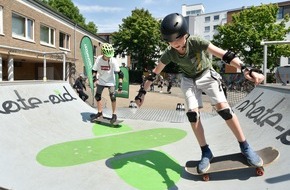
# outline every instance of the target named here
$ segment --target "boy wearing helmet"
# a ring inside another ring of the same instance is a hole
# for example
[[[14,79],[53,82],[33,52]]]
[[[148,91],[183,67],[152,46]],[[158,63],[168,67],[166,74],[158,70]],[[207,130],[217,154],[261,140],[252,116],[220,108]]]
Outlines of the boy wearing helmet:
[[[97,87],[95,97],[97,104],[98,113],[92,117],[92,121],[94,122],[98,120],[98,118],[103,117],[102,110],[102,105],[101,103],[102,93],[105,87],[109,89],[109,95],[111,100],[112,106],[112,117],[110,122],[113,123],[117,120],[116,109],[115,78],[115,74],[118,73],[119,77],[119,82],[118,91],[122,91],[122,84],[123,74],[120,70],[119,64],[118,64],[117,60],[113,57],[114,55],[114,50],[111,44],[105,43],[104,43],[101,48],[102,55],[101,55],[97,57],[92,69],[93,74],[95,78],[97,85]]]
[[[211,102],[215,107],[218,113],[225,121],[235,136],[242,152],[250,164],[259,167],[263,165],[263,161],[255,152],[247,142],[239,123],[237,116],[233,112],[228,103],[221,85],[221,77],[212,67],[212,63],[207,54],[211,54],[234,66],[242,71],[247,79],[253,82],[257,85],[261,83],[264,79],[264,77],[259,70],[245,66],[239,58],[235,56],[235,53],[221,49],[212,44],[208,41],[196,36],[189,36],[187,23],[183,16],[177,13],[167,15],[162,21],[161,26],[161,32],[163,39],[169,43],[169,45],[160,58],[158,64],[154,70],[152,75],[148,76],[147,80],[139,92],[135,99],[138,106],[142,105],[147,90],[157,74],[159,74],[168,63],[173,62],[178,64],[183,75],[181,82],[181,89],[184,95],[188,110],[186,114],[199,144],[201,149],[201,159],[198,166],[198,173],[205,173],[210,167],[210,163],[213,157],[213,155],[206,140],[203,127],[200,118],[199,109],[203,107],[202,102],[202,94],[203,90],[211,99]]]

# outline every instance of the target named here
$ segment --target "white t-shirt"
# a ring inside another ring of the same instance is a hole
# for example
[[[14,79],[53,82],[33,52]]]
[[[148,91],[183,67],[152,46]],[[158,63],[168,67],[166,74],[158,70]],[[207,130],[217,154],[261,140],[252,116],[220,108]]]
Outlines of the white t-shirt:
[[[107,61],[104,60],[102,55],[101,55],[97,57],[92,69],[98,73],[99,85],[106,86],[115,86],[115,72],[119,72],[120,70],[119,64],[118,64],[117,60],[113,57],[112,57]]]

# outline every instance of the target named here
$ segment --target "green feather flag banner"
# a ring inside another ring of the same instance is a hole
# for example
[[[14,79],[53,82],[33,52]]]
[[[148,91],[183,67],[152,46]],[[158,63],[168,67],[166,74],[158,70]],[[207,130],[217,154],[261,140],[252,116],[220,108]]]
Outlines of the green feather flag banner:
[[[81,53],[83,61],[85,68],[87,78],[88,76],[89,85],[91,89],[92,93],[93,96],[94,92],[94,86],[93,82],[92,69],[94,62],[93,49],[93,45],[91,40],[88,36],[84,36],[81,41],[80,45]]]

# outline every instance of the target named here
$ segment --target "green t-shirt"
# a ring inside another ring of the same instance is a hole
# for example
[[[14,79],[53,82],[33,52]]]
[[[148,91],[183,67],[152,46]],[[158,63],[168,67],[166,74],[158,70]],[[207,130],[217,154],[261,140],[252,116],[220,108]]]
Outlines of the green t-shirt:
[[[162,63],[167,65],[171,62],[173,62],[179,65],[181,71],[184,75],[186,77],[195,79],[196,78],[202,75],[202,73],[212,67],[212,64],[210,60],[206,51],[210,42],[199,37],[195,36],[191,36],[187,39],[186,46],[186,52],[184,55],[180,55],[175,49],[170,46],[166,49],[162,55],[161,54],[160,60]]]

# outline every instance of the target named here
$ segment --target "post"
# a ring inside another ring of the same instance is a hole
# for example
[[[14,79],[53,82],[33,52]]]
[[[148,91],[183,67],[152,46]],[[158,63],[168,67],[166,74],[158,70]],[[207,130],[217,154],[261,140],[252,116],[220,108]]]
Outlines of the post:
[[[0,81],[3,81],[3,66],[2,57],[0,54]]]
[[[46,56],[44,53],[44,57],[43,68],[43,81],[47,81],[46,72]]]
[[[66,54],[63,54],[63,81],[67,80],[66,79]]]
[[[263,73],[265,77],[263,84],[267,84],[267,45],[264,45],[264,62],[263,69]]]
[[[8,81],[14,81],[14,60],[12,56],[9,56],[8,61]]]

